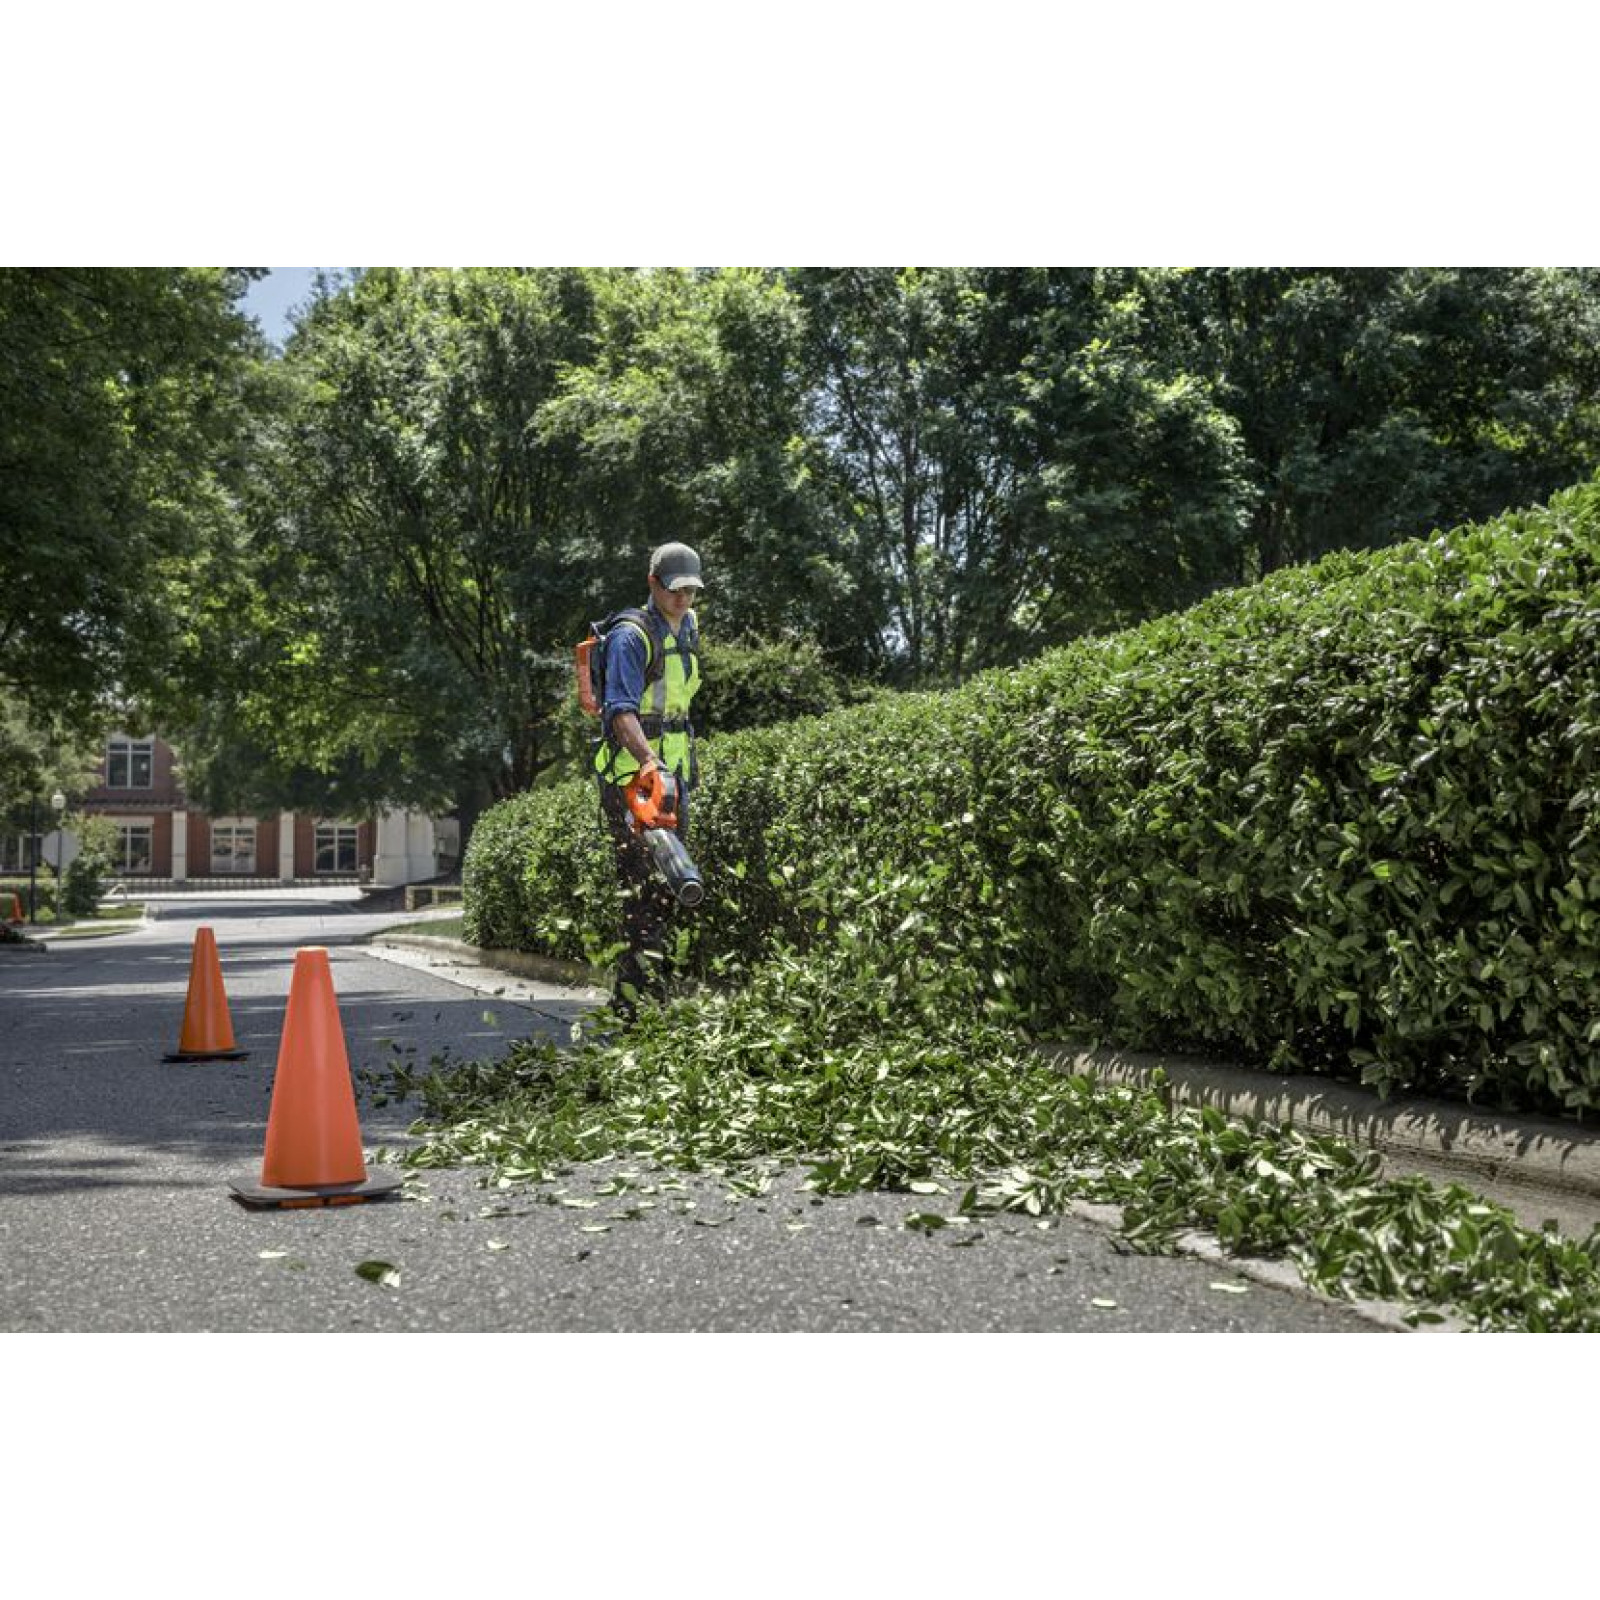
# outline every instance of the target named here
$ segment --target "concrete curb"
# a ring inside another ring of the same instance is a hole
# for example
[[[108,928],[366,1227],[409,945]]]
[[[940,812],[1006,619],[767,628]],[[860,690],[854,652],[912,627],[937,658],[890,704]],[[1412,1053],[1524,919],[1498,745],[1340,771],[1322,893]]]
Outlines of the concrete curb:
[[[475,965],[490,967],[534,979],[567,985],[609,990],[611,977],[608,971],[577,962],[516,951],[477,948],[459,940],[420,934],[387,934],[379,932],[365,942],[373,945],[388,944],[454,955]]]
[[[1278,1076],[1199,1059],[1084,1047],[1065,1043],[1043,1043],[1038,1051],[1068,1069],[1103,1081],[1144,1086],[1164,1071],[1174,1105],[1212,1106],[1228,1115],[1290,1124],[1392,1155],[1418,1157],[1487,1180],[1521,1184],[1600,1200],[1600,1135],[1551,1118],[1492,1115],[1456,1104],[1418,1098],[1387,1102],[1371,1092],[1309,1076]]]
[[[64,930],[53,926],[34,933],[32,937],[42,944],[51,944],[66,939],[98,939],[139,931],[151,924],[155,919],[147,905],[138,919],[109,920],[100,925],[87,920],[76,922]]]
[[[65,941],[108,938],[140,931],[148,924],[148,918],[136,922],[112,923],[102,927],[85,927],[80,924],[76,929],[47,931],[34,936],[42,942],[52,944]]]

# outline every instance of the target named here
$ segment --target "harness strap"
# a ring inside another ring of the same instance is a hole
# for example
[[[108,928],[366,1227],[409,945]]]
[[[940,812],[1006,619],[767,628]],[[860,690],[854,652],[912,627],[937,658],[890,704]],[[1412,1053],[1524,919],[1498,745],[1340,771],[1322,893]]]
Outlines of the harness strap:
[[[647,739],[653,740],[667,733],[693,733],[692,721],[686,717],[667,718],[658,713],[647,713],[639,716],[641,730]]]

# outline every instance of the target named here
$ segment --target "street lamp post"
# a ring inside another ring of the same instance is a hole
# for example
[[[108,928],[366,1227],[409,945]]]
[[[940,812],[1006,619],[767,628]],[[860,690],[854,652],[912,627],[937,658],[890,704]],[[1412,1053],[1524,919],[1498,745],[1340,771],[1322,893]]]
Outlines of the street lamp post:
[[[36,791],[31,798],[29,847],[30,863],[30,892],[29,919],[30,925],[36,925],[37,895],[37,860],[39,848],[38,817],[38,796]]]
[[[55,877],[55,922],[60,923],[62,916],[61,873],[64,850],[64,832],[62,824],[67,803],[66,797],[59,789],[51,795],[51,806],[55,816],[56,852],[55,860],[52,864]]]

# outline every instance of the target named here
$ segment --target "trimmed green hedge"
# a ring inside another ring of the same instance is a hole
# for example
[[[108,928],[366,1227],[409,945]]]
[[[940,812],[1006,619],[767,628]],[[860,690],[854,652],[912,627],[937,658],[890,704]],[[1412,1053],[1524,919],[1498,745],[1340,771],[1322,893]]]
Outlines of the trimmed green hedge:
[[[871,692],[832,669],[817,642],[804,634],[793,634],[782,638],[724,641],[716,637],[706,638],[703,647],[704,684],[694,703],[695,726],[713,737],[786,720],[802,715],[820,715],[872,697]]]
[[[694,969],[711,973],[825,940],[881,949],[867,931],[894,933],[882,987],[889,1014],[974,1006],[1016,1017],[1037,1033],[1089,1030],[1130,1045],[1221,1051],[1262,1066],[1355,1075],[1384,1089],[1440,1089],[1570,1113],[1600,1100],[1600,842],[1594,830],[1600,707],[1600,482],[1558,495],[1546,506],[1373,554],[1341,554],[1111,638],[1086,641],[946,694],[908,695],[706,742],[691,843],[710,891],[688,955]],[[466,933],[478,942],[602,959],[615,935],[617,900],[592,786],[580,782],[513,800],[480,821],[466,865]]]

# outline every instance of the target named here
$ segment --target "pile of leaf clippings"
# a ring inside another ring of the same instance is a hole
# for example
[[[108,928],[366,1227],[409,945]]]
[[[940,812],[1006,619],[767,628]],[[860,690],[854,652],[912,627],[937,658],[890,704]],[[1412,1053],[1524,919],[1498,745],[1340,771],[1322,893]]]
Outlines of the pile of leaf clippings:
[[[896,1017],[876,964],[832,950],[777,954],[732,991],[706,992],[646,1011],[629,1029],[597,1023],[567,1051],[547,1042],[519,1041],[502,1059],[434,1065],[427,1074],[392,1066],[389,1088],[421,1095],[420,1143],[394,1158],[419,1168],[482,1164],[507,1184],[547,1183],[577,1164],[616,1157],[758,1184],[777,1167],[804,1167],[810,1189],[828,1196],[876,1188],[916,1197],[906,1225],[931,1232],[1004,1211],[1049,1218],[1081,1200],[1120,1207],[1127,1247],[1165,1253],[1194,1230],[1214,1235],[1232,1255],[1286,1258],[1322,1293],[1399,1302],[1412,1322],[1439,1321],[1450,1311],[1481,1330],[1600,1331],[1600,1228],[1585,1241],[1522,1227],[1511,1213],[1458,1186],[1380,1177],[1377,1155],[1291,1128],[1231,1121],[1214,1110],[1173,1108],[1161,1084],[1145,1089],[1103,1085],[1062,1071],[1034,1052],[1013,1024],[955,1009]]]

